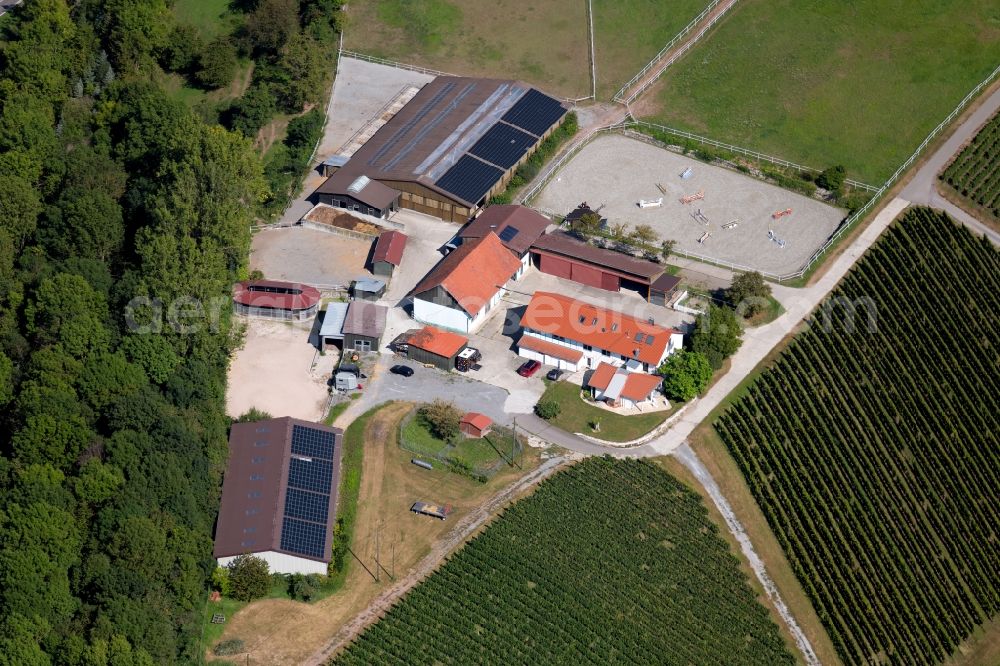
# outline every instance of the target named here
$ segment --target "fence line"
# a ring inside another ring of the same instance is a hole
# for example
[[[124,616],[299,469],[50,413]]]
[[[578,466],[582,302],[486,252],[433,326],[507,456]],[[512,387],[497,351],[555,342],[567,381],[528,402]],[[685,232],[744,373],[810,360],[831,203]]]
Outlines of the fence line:
[[[410,64],[390,60],[342,49],[341,47],[338,59],[342,56],[361,60],[369,62],[417,72],[432,76],[455,76],[454,74]]]
[[[747,156],[760,161],[768,162],[774,165],[801,171],[806,171],[817,174],[822,172],[818,169],[798,164],[776,157],[738,146],[722,142],[681,130],[645,121],[636,120],[629,123],[630,126],[649,127],[664,133]],[[876,192],[881,188],[865,183],[847,178],[844,182],[853,187],[871,192]]]
[[[596,99],[596,63],[593,24],[593,19],[592,0],[588,0],[587,4],[588,12],[589,38],[592,78],[592,92],[591,97]]]

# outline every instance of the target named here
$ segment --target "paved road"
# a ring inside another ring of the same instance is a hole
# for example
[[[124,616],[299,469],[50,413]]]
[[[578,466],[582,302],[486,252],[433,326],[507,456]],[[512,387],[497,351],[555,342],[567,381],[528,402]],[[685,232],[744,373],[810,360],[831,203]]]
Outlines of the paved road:
[[[921,204],[942,210],[967,226],[977,234],[984,234],[995,244],[1000,245],[1000,234],[985,225],[964,210],[948,201],[937,192],[938,175],[952,158],[1000,108],[1000,88],[998,88],[955,130],[951,136],[927,161],[917,172],[911,181],[903,190],[900,196],[916,204]]]

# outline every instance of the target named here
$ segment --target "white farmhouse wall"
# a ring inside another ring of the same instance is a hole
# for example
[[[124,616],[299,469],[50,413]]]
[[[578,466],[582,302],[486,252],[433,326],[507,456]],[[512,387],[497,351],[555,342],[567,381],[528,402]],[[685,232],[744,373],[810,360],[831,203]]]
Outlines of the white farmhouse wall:
[[[465,333],[469,333],[472,320],[465,312],[420,299],[415,297],[413,315],[414,319],[422,323],[429,324],[443,329]]]
[[[251,554],[261,558],[267,562],[271,573],[279,573],[292,574],[296,573],[307,574],[315,573],[316,574],[327,575],[327,564],[321,561],[313,560],[275,551],[264,551]],[[218,558],[218,564],[222,567],[228,566],[237,556]]]

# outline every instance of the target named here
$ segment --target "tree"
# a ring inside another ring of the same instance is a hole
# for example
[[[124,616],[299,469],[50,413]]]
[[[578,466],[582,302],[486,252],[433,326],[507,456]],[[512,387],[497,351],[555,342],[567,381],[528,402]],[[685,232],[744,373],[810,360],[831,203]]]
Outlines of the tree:
[[[705,355],[708,359],[713,369],[720,369],[724,360],[736,352],[742,343],[742,328],[738,321],[734,310],[727,307],[710,305],[707,313],[699,316],[696,321],[694,333],[692,335],[692,349]]]
[[[764,279],[760,272],[743,272],[735,275],[729,288],[726,292],[726,297],[739,314],[745,318],[749,318],[764,310],[768,306],[771,295],[771,287]]]
[[[106,349],[110,340],[109,330],[104,326],[108,316],[106,301],[81,276],[65,273],[61,273],[42,281],[36,292],[35,297],[26,307],[27,330],[42,345],[59,341],[74,358],[83,358],[92,352]]]
[[[690,400],[704,391],[712,377],[713,371],[708,358],[702,353],[684,350],[679,350],[667,358],[665,362],[660,366],[659,371],[664,378],[663,389],[668,398],[675,400],[686,401]]]
[[[271,120],[276,110],[276,102],[268,84],[252,85],[230,109],[227,114],[227,124],[230,129],[241,132],[245,136],[252,139],[256,137],[260,129]]]
[[[291,120],[288,125],[286,133],[285,144],[290,148],[297,151],[311,150],[322,133],[324,120],[322,112],[317,108],[313,108],[308,112]]]
[[[253,50],[274,53],[278,52],[298,30],[299,24],[298,10],[299,0],[262,0],[255,10],[248,15],[245,22],[245,28],[246,36]]]
[[[210,88],[220,88],[231,83],[235,75],[238,64],[238,59],[236,48],[228,38],[220,37],[209,44],[205,49],[200,58],[200,68],[197,74],[197,78],[200,83]]]
[[[600,228],[601,218],[599,214],[594,212],[589,212],[582,215],[571,224],[571,229],[578,234],[585,236],[590,236],[596,233]]]
[[[293,599],[299,599],[303,601],[309,601],[315,594],[315,588],[312,581],[309,577],[299,573],[288,575],[288,590],[289,596]]]
[[[816,180],[816,185],[820,187],[836,194],[840,193],[846,178],[846,168],[840,164],[829,168],[820,173]]]
[[[664,261],[666,261],[674,251],[676,244],[677,240],[664,240],[661,244],[660,248],[661,255]]]
[[[635,242],[648,245],[653,245],[660,239],[657,233],[650,225],[642,224],[635,227],[630,234],[630,238]]]
[[[184,73],[188,72],[196,65],[204,47],[199,31],[193,25],[181,24],[175,26],[169,34],[167,41],[160,58],[162,65],[169,71]]]
[[[463,412],[452,403],[437,398],[431,403],[424,404],[418,411],[418,416],[424,420],[429,427],[433,435],[441,440],[448,441],[458,435]]]
[[[561,413],[561,406],[557,401],[550,399],[544,399],[535,404],[534,410],[537,416],[548,421],[555,418]]]
[[[300,33],[291,37],[282,49],[278,64],[281,71],[281,78],[276,84],[276,93],[283,109],[289,113],[299,113],[306,103],[317,101],[321,93],[326,75],[328,62],[323,45],[307,35]]]
[[[231,596],[231,589],[230,570],[226,567],[216,567],[212,574],[211,582],[212,588],[218,591],[222,596],[227,597]]]
[[[236,418],[234,422],[239,423],[251,422],[270,419],[272,418],[272,414],[252,406],[251,408]]]
[[[237,557],[228,565],[230,583],[232,591],[232,597],[237,600],[248,601],[265,596],[270,589],[271,581],[268,563],[263,559],[254,555],[245,554]]]
[[[179,364],[181,360],[167,340],[161,335],[149,334],[133,334],[124,338],[121,345],[121,349],[129,361],[141,367],[152,381],[158,384],[164,384]]]

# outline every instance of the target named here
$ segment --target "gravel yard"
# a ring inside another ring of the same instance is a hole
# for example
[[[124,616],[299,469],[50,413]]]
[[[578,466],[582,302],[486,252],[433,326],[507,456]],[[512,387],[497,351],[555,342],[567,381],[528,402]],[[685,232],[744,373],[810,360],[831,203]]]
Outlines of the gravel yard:
[[[623,136],[614,134],[599,137],[586,146],[564,167],[531,203],[534,207],[564,215],[584,201],[595,207],[603,205],[600,213],[612,223],[625,222],[630,227],[647,223],[664,239],[675,239],[677,249],[769,273],[782,274],[796,271],[823,244],[846,215],[845,211],[726,169],[707,165],[694,159]],[[639,208],[639,199],[655,200],[661,197],[663,201],[660,207]],[[704,191],[704,198],[685,205],[679,198]],[[793,213],[776,220],[771,214],[791,208]],[[786,244],[783,248],[769,238],[769,229]],[[683,180],[681,175],[690,166],[692,174]],[[734,221],[738,223],[728,230],[722,227]],[[698,241],[707,233],[711,234],[703,244]],[[700,221],[693,216],[698,210],[703,217]]]
[[[347,285],[354,279],[372,275],[364,266],[372,247],[372,241],[361,240],[296,226],[296,227],[267,229],[255,234],[252,243],[250,266],[251,270],[261,270],[267,279],[285,280],[323,287]]]

